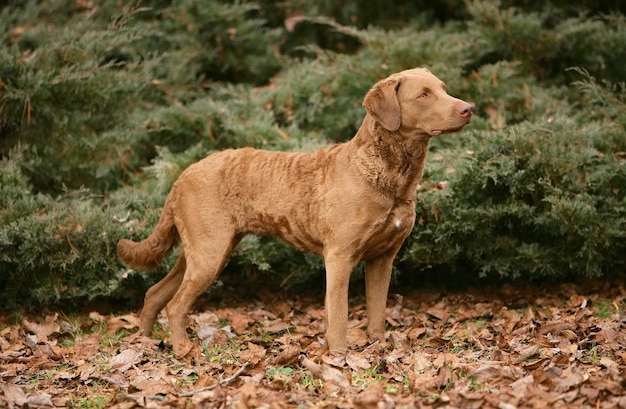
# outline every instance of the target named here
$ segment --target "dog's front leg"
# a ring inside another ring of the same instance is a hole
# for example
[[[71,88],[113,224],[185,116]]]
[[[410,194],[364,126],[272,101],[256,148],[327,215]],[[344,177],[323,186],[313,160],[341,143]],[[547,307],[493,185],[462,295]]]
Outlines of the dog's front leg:
[[[392,269],[392,265],[395,254],[395,252],[366,262],[366,304],[368,319],[368,335],[383,341],[385,340],[385,326],[386,304]]]
[[[349,279],[354,263],[348,257],[337,255],[325,255],[326,279],[326,299],[325,303],[326,321],[327,328],[326,333],[326,340],[331,353],[338,354],[345,354],[347,346],[348,297]]]

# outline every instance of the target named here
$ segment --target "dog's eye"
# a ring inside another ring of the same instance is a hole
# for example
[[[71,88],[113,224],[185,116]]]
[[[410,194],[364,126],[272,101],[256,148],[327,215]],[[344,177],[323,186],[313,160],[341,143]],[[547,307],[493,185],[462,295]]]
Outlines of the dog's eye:
[[[425,92],[423,93],[418,97],[421,98],[425,98],[429,95]]]

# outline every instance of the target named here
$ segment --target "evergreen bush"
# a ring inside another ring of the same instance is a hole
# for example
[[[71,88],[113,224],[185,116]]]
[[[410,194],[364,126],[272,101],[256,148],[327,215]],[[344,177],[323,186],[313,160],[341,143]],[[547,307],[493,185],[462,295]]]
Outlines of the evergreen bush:
[[[350,139],[363,119],[362,97],[377,80],[402,69],[425,65],[447,83],[452,94],[477,103],[473,123],[461,133],[434,138],[419,196],[415,229],[401,252],[395,273],[408,278],[423,270],[490,279],[566,279],[624,274],[626,111],[624,10],[618,2],[599,2],[579,11],[563,0],[534,4],[521,0],[447,0],[434,5],[428,2],[394,2],[262,1],[216,2],[152,0],[126,5],[119,2],[32,1],[6,3],[0,10],[0,243],[0,295],[5,309],[38,308],[54,304],[79,306],[101,297],[138,303],[145,290],[173,264],[173,254],[158,271],[140,274],[129,271],[115,258],[114,249],[120,237],[144,238],[151,232],[170,186],[184,168],[215,150],[243,146],[287,150],[309,150]],[[228,273],[257,276],[280,287],[322,280],[322,259],[300,253],[268,237],[248,237],[237,248],[227,267]]]

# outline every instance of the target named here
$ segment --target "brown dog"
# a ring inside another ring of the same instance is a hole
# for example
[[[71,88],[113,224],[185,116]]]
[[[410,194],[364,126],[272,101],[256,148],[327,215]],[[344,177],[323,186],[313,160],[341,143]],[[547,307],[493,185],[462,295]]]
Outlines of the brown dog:
[[[182,248],[176,264],[167,276],[148,290],[140,320],[140,331],[149,336],[159,311],[166,307],[174,352],[184,356],[192,347],[186,333],[186,317],[196,299],[217,277],[235,246],[246,234],[269,234],[280,238],[293,247],[324,256],[326,271],[326,340],[331,353],[341,353],[346,351],[349,277],[354,266],[362,259],[366,264],[366,298],[369,335],[384,340],[386,301],[394,257],[414,225],[416,192],[424,168],[429,139],[435,135],[459,130],[470,122],[473,105],[448,95],[444,83],[425,69],[417,68],[400,72],[378,82],[366,95],[363,104],[367,111],[364,121],[351,141],[309,153],[273,152],[248,148],[215,153],[186,169],[172,187],[155,230],[147,239],[139,243],[124,239],[119,241],[117,252],[120,259],[137,270],[155,268],[178,241],[182,241]]]

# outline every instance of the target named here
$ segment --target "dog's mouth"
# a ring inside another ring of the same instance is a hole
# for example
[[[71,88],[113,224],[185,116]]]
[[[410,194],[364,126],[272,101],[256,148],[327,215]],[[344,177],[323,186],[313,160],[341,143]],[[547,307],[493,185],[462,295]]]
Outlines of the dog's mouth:
[[[468,124],[470,123],[471,119],[471,114],[464,118],[463,117],[464,121],[458,126],[447,128],[439,128],[431,129],[430,134],[432,136],[436,136],[447,133],[451,133],[459,131],[463,128]]]
[[[446,133],[451,133],[459,131],[466,125],[470,122],[468,120],[468,122],[461,125],[457,127],[444,129],[432,129],[430,133],[433,136],[437,136]]]

